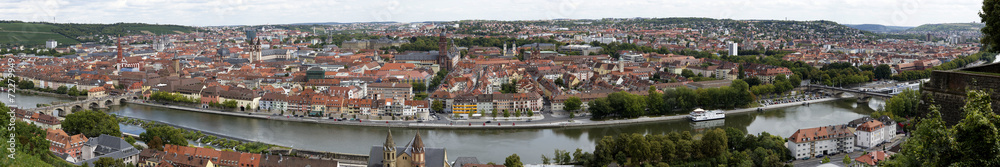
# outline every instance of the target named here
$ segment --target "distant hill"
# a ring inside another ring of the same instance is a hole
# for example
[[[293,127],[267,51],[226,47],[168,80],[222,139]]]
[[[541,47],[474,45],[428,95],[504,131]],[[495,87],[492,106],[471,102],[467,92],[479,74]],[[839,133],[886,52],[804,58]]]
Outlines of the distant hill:
[[[95,24],[69,24],[38,22],[0,21],[0,44],[21,45],[44,45],[44,42],[50,39],[58,41],[60,45],[67,44],[73,44],[96,41],[95,36],[111,36],[141,34],[166,34],[189,33],[197,28],[187,26],[171,25],[162,25],[138,23]]]
[[[985,25],[981,23],[944,23],[942,24],[927,24],[916,27],[907,31],[979,31]]]
[[[286,24],[289,25],[338,25],[345,24],[364,23],[385,24],[390,24],[397,23],[399,22],[395,22],[389,21],[391,22],[353,22],[349,23],[333,22],[326,22],[308,23],[298,23]]]
[[[904,31],[910,29],[915,27],[895,26],[888,26],[876,24],[845,24],[845,26],[865,31],[878,32],[893,32]]]

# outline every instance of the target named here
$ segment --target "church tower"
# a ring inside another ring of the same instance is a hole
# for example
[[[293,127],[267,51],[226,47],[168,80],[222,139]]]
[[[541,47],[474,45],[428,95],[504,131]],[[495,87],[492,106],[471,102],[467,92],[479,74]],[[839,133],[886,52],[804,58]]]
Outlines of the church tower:
[[[439,39],[438,46],[439,44],[437,62],[439,65],[441,69],[445,69],[446,70],[451,71],[451,61],[449,57],[446,37],[445,30],[442,30],[439,36]]]
[[[249,60],[251,63],[255,63],[259,61],[261,61],[261,53],[262,49],[261,48],[261,44],[260,39],[253,39],[250,44],[250,55]]]
[[[123,49],[120,41],[121,37],[119,36],[120,37],[116,38],[116,46],[117,52],[116,63],[115,68],[116,66],[116,71],[121,71],[122,68],[127,64],[127,60],[124,58],[123,53]]]
[[[383,167],[395,167],[396,165],[396,150],[392,135],[391,134],[391,130],[389,130],[386,140],[383,146],[383,159],[382,161]]]
[[[425,162],[425,154],[424,145],[421,138],[419,133],[417,133],[413,141],[412,148],[412,152],[413,158],[411,163],[412,163],[414,167],[426,167]]]

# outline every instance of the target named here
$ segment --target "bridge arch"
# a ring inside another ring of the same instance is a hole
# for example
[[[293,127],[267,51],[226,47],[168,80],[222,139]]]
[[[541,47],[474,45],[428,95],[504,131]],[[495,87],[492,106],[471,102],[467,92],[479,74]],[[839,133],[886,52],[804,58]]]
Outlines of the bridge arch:
[[[104,102],[104,106],[110,106],[114,105],[114,101],[111,99],[106,100]]]
[[[50,115],[56,115],[62,117],[66,117],[66,115],[70,114],[65,110],[62,108],[56,108],[51,112],[55,112]]]
[[[94,102],[89,103],[88,108],[88,109],[95,110],[101,108],[101,105],[97,102],[96,101]]]

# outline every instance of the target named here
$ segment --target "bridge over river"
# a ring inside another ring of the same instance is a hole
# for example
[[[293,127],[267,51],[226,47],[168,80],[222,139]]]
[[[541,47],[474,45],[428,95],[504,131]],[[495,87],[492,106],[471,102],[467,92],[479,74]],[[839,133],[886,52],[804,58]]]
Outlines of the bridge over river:
[[[108,108],[115,105],[120,105],[126,102],[140,99],[138,95],[134,93],[126,93],[119,95],[115,95],[76,101],[58,104],[50,106],[24,109],[28,111],[44,113],[50,115],[56,115],[63,117],[71,113],[85,110],[104,109]]]

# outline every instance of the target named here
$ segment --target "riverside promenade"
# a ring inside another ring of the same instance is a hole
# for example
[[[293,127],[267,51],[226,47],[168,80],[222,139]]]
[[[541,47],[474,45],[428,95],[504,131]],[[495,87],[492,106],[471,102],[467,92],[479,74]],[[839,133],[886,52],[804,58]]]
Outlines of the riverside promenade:
[[[166,105],[138,102],[130,102],[128,103],[150,106],[205,113],[252,118],[285,121],[355,126],[383,127],[402,128],[425,129],[536,129],[555,128],[617,125],[689,119],[687,115],[658,116],[654,117],[645,116],[632,119],[593,121],[585,118],[571,119],[558,119],[559,121],[534,120],[534,122],[528,121],[499,121],[488,123],[481,121],[454,120],[447,123],[422,123],[414,121],[382,120],[374,120],[337,121],[331,119],[294,117],[265,115],[258,115],[234,112],[229,112],[172,105]],[[828,97],[808,101],[770,105],[754,108],[745,108],[741,109],[725,110],[725,114],[739,114],[757,111],[758,109],[765,110],[781,108],[801,105],[804,103],[816,103],[837,100],[841,98]]]

